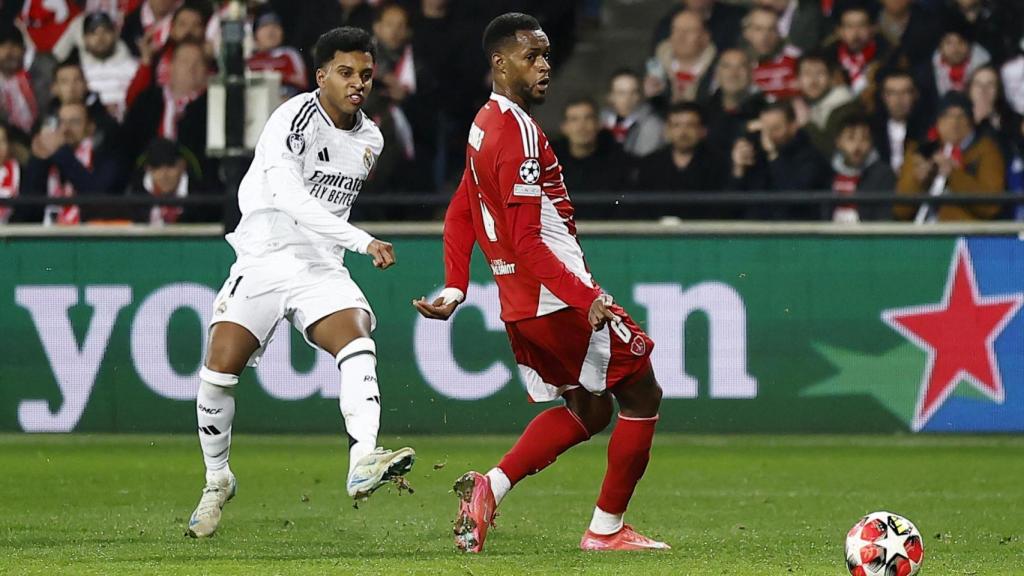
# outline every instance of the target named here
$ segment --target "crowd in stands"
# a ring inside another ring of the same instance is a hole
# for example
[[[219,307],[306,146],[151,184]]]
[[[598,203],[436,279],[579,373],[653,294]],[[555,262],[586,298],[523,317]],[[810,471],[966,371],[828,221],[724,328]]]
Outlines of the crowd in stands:
[[[574,99],[565,107],[561,158],[569,190],[578,198],[588,191],[661,192],[677,197],[688,192],[742,192],[769,195],[782,192],[823,191],[854,198],[849,205],[722,205],[650,206],[622,204],[587,206],[582,211],[596,217],[622,218],[670,215],[694,219],[831,220],[841,222],[894,219],[918,222],[1017,218],[1020,211],[1002,204],[857,204],[857,194],[896,194],[914,197],[1024,193],[1024,3],[1007,0],[758,0],[728,3],[714,0],[683,0],[675,2],[654,29],[650,57],[643,70],[626,68],[612,75],[603,107],[591,98]],[[600,117],[600,124],[583,121]]]
[[[670,198],[689,193],[827,191],[848,197],[870,192],[921,196],[1024,193],[1024,2],[1005,0],[665,0],[667,11],[653,28],[647,62],[627,62],[608,79],[606,94],[574,97],[564,106],[560,127],[547,126],[571,194],[652,192]],[[99,194],[194,196],[223,194],[220,165],[206,150],[207,89],[217,73],[221,25],[227,5],[219,0],[0,0],[0,196],[72,197]],[[360,26],[374,34],[378,49],[375,87],[364,109],[380,126],[387,144],[367,189],[376,194],[447,192],[461,173],[468,125],[490,91],[487,64],[476,43],[485,24],[496,15],[514,9],[537,15],[552,41],[554,71],[572,55],[578,29],[600,15],[600,0],[263,0],[248,2],[246,51],[249,70],[278,72],[283,100],[312,88],[311,48],[321,33],[340,25]],[[1019,210],[999,205],[841,205],[829,207],[774,204],[660,206],[627,202],[583,203],[578,211],[587,217],[806,220],[862,221],[899,219],[921,223],[939,220],[1017,218]],[[101,220],[161,224],[221,220],[220,206],[106,207],[83,205],[0,208],[0,221],[70,225]],[[364,217],[407,218],[407,211],[373,208]]]

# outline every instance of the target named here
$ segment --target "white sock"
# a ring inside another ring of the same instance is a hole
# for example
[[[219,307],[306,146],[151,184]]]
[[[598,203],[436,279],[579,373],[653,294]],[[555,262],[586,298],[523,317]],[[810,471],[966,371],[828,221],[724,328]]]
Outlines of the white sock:
[[[371,453],[377,446],[381,410],[380,395],[376,372],[375,342],[369,338],[357,338],[343,348],[336,356],[336,362],[341,373],[341,380],[339,402],[350,444],[349,475],[359,459]]]
[[[511,489],[511,482],[505,473],[499,467],[494,467],[485,474],[490,480],[491,487],[495,500],[496,506],[500,504],[503,499]]]
[[[623,528],[623,514],[613,514],[603,511],[599,507],[595,507],[594,514],[589,528],[591,532],[601,535],[607,535],[614,534]]]
[[[231,474],[228,464],[231,440],[232,426],[235,410],[234,387],[238,381],[238,376],[215,372],[203,366],[200,373],[201,382],[197,393],[196,406],[199,437],[207,472],[207,481]]]

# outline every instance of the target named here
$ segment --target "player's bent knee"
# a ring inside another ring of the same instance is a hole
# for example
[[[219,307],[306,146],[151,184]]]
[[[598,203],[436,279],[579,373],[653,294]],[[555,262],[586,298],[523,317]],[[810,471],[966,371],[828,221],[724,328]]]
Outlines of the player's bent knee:
[[[567,407],[579,420],[590,436],[596,435],[605,429],[611,422],[613,407],[610,397],[606,395],[595,395],[588,392],[579,391],[578,393],[567,395],[565,399]]]
[[[200,370],[200,376],[201,382],[225,388],[233,388],[238,382],[238,375],[233,374],[212,369],[204,365]]]

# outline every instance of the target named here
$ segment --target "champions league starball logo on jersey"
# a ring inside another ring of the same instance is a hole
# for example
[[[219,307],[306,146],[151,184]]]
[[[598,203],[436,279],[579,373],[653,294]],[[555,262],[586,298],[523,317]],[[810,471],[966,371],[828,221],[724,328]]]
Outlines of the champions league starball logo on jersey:
[[[1003,238],[956,240],[943,284],[916,302],[881,309],[879,317],[881,325],[900,336],[900,344],[877,357],[822,345],[817,347],[839,373],[802,391],[801,396],[834,396],[869,395],[915,432],[989,432],[1017,430],[1024,415],[1024,361],[1019,352],[1024,345],[1024,315],[1018,314],[1024,300],[1024,278],[1014,264],[1024,259],[1024,242]],[[931,268],[916,262],[921,269]]]
[[[527,184],[536,184],[540,178],[540,166],[538,160],[530,158],[524,161],[519,168],[519,175],[523,182]]]

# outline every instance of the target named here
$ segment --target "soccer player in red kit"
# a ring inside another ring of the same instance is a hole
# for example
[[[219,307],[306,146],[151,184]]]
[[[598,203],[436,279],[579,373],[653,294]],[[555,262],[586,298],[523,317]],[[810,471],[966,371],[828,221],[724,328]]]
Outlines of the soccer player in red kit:
[[[474,243],[479,244],[490,264],[499,290],[502,316],[519,369],[533,401],[565,400],[565,405],[542,412],[527,427],[512,449],[488,473],[468,472],[455,482],[460,508],[454,527],[456,545],[466,552],[480,552],[498,506],[514,484],[552,464],[559,455],[607,427],[613,411],[612,395],[619,403],[619,417],[609,443],[607,470],[591,523],[579,546],[586,550],[666,549],[667,545],[642,536],[622,521],[625,510],[648,461],[662,394],[648,360],[654,343],[592,278],[575,235],[574,210],[563,182],[560,165],[542,130],[528,114],[532,106],[544,102],[550,78],[549,41],[535,17],[510,12],[494,19],[484,33],[484,48],[492,66],[493,94],[476,116],[469,134],[464,175],[447,211],[444,228],[446,287],[433,303],[421,298],[412,304],[427,318],[447,320],[464,297],[468,287],[470,259]]]

